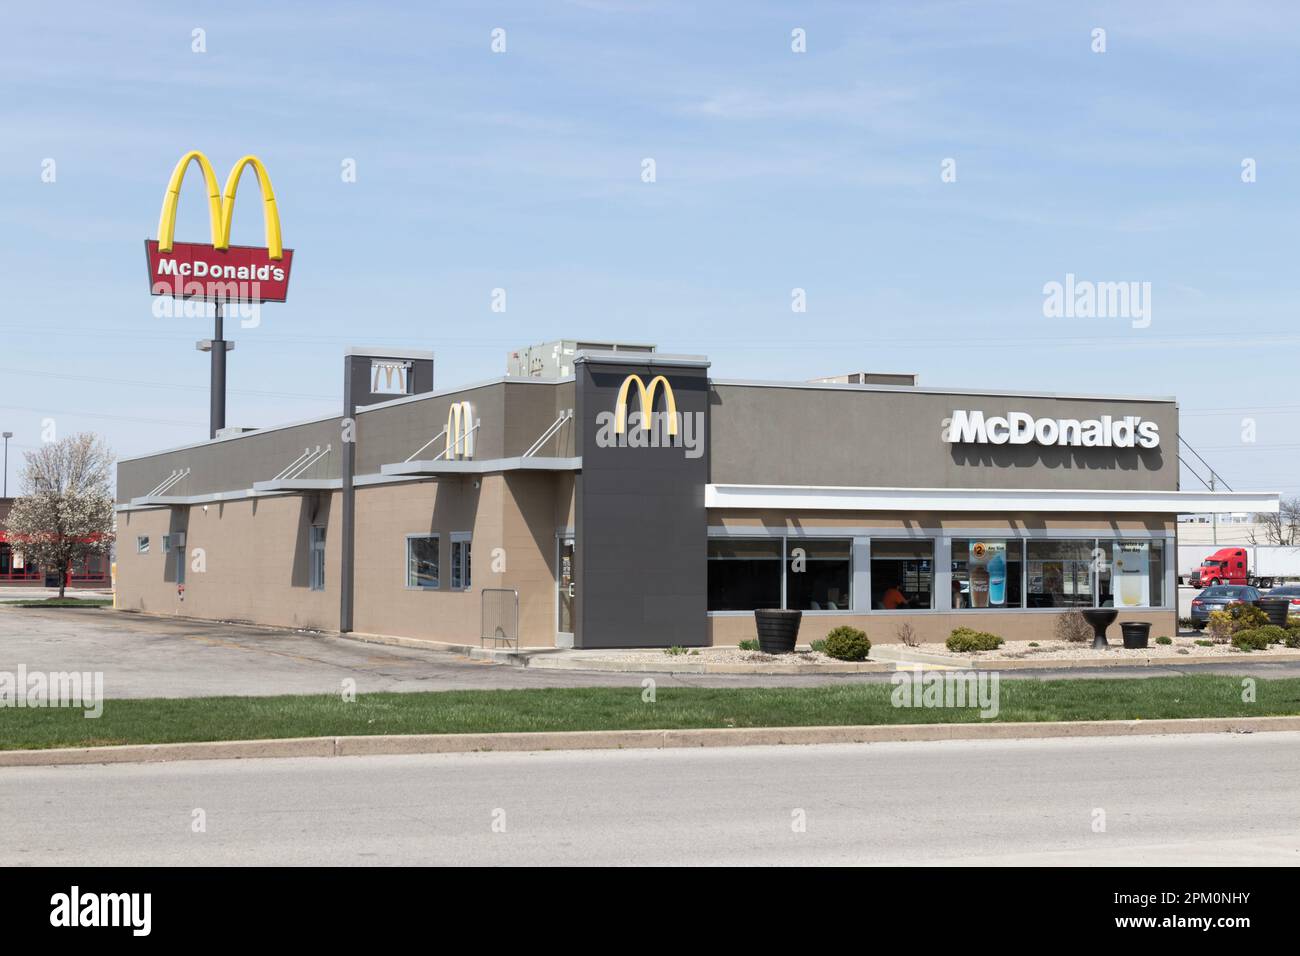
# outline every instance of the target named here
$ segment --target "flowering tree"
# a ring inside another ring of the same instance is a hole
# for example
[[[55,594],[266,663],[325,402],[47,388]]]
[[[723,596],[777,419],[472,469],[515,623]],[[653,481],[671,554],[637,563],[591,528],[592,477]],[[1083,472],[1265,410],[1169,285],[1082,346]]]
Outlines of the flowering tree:
[[[59,597],[63,598],[69,569],[76,560],[91,554],[108,552],[113,540],[113,500],[111,490],[112,453],[98,437],[90,433],[81,433],[27,452],[21,476],[21,496],[14,503],[6,523],[6,530],[13,547],[22,553],[26,561],[59,570]]]

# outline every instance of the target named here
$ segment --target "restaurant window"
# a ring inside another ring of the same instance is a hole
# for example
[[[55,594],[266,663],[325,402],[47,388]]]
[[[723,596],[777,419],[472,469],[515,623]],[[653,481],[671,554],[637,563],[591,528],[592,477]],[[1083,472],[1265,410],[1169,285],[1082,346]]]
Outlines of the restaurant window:
[[[1164,606],[1164,540],[1110,539],[1099,539],[1098,584],[1099,602],[1102,607],[1133,608],[1147,607],[1159,608]]]
[[[1069,540],[1027,540],[1027,606],[1032,608],[1094,607],[1093,569],[1095,540],[1091,539]]]
[[[782,600],[782,540],[759,538],[710,538],[708,544],[707,579],[709,611],[748,611],[760,608],[780,608]]]
[[[471,586],[471,569],[470,565],[471,537],[470,533],[456,533],[452,535],[451,548],[451,589],[456,590],[469,590]]]
[[[312,526],[309,530],[310,578],[309,586],[310,590],[321,591],[325,590],[325,548],[326,528],[319,526]]]
[[[872,609],[899,610],[931,609],[933,605],[934,559],[934,542],[930,540],[888,540],[872,539],[871,544],[870,575],[871,581]]]
[[[407,588],[437,589],[439,585],[439,537],[435,535],[408,535],[406,539],[407,563]]]
[[[786,568],[786,608],[797,610],[850,610],[851,552],[852,543],[850,539],[800,539],[787,539]]]
[[[1022,595],[1023,542],[1019,539],[982,539],[954,539],[952,543],[952,608],[957,609],[1019,608],[1023,606]]]

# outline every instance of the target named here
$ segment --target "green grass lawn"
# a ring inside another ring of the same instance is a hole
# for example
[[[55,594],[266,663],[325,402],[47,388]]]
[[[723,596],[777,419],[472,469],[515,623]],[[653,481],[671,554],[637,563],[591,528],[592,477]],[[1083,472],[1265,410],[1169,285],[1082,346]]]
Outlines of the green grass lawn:
[[[891,704],[891,684],[874,683],[818,688],[659,688],[656,703],[643,703],[641,687],[362,694],[354,704],[332,696],[235,697],[106,701],[100,719],[86,719],[81,710],[0,708],[0,749],[343,735],[745,727],[972,722],[981,720],[975,709],[897,708]],[[1257,680],[1257,703],[1243,704],[1241,678],[1199,675],[1167,678],[1056,681],[1010,680],[1001,681],[999,722],[1286,715],[1300,714],[1300,679]]]
[[[86,598],[66,597],[62,598],[52,597],[41,599],[18,599],[0,600],[0,604],[11,605],[26,608],[91,607],[110,607],[112,603],[112,598]]]

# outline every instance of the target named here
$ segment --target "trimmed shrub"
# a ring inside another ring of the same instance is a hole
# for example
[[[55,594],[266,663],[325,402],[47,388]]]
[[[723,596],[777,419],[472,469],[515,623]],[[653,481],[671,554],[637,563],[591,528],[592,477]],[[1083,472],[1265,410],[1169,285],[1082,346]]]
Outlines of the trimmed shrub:
[[[1283,644],[1289,634],[1286,629],[1277,625],[1267,624],[1253,630],[1267,635],[1269,644]]]
[[[1171,645],[1173,642],[1171,638],[1167,636],[1160,636],[1155,639],[1155,643],[1159,645]]]
[[[1287,629],[1287,635],[1284,641],[1286,647],[1291,648],[1300,648],[1300,626],[1291,625]]]
[[[1199,639],[1194,642],[1197,646],[1208,647],[1212,647],[1215,642],[1211,640]]]
[[[945,643],[949,650],[960,653],[993,650],[1001,646],[1005,642],[1001,637],[987,632],[979,632],[967,627],[958,627],[953,630]]]
[[[1254,605],[1244,604],[1236,604],[1229,607],[1228,612],[1233,622],[1233,633],[1245,630],[1252,630],[1268,625],[1269,621],[1267,613],[1261,608]]]
[[[842,661],[862,661],[867,659],[872,644],[863,630],[844,625],[832,629],[822,642],[822,652],[828,656]]]
[[[1094,636],[1093,628],[1088,623],[1080,611],[1076,610],[1071,610],[1057,616],[1054,625],[1054,635],[1056,639],[1074,643],[1090,642]]]
[[[1235,630],[1231,613],[1225,610],[1210,611],[1208,618],[1208,631],[1211,639],[1214,643],[1225,644],[1229,642]]]
[[[1269,645],[1269,635],[1261,629],[1245,629],[1234,634],[1231,642],[1233,646],[1243,651],[1266,650]]]

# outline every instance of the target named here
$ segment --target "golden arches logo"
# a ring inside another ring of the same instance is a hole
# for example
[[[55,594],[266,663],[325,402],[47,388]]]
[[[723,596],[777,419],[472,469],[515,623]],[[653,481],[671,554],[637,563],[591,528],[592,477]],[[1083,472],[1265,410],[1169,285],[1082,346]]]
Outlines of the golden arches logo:
[[[445,456],[449,461],[458,457],[472,458],[474,453],[473,436],[474,425],[471,405],[468,401],[452,402],[449,409],[446,430],[446,439]]]
[[[263,202],[266,245],[272,260],[283,259],[283,248],[278,210],[269,175],[261,161],[253,155],[244,156],[236,163],[227,179],[223,193],[219,190],[217,177],[211,163],[201,151],[194,150],[185,154],[177,164],[172,174],[164,198],[158,229],[159,252],[171,252],[173,247],[176,216],[181,186],[190,163],[196,162],[204,179],[208,198],[212,245],[220,251],[229,248],[235,197],[240,178],[245,168],[251,166],[258,182]]]
[[[659,386],[663,388],[668,419],[668,434],[675,437],[678,433],[677,412],[673,389],[663,374],[655,376],[647,386],[638,374],[632,374],[627,376],[620,386],[615,407],[615,434],[623,434],[626,430],[627,407],[631,386],[636,386],[640,403],[642,427],[649,427],[650,416],[653,411],[655,394]]]

